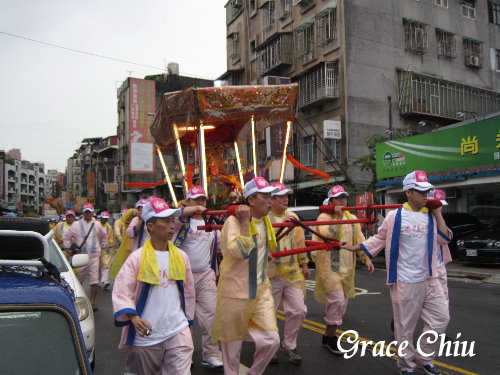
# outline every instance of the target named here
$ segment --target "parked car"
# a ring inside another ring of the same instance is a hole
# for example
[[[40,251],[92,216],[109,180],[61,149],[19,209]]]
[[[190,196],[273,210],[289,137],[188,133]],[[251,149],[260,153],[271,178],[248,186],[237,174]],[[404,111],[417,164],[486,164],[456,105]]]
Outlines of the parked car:
[[[450,251],[453,258],[458,257],[457,248],[457,241],[465,234],[473,232],[477,230],[482,226],[478,218],[470,214],[465,213],[453,212],[444,212],[443,216],[448,227],[453,233],[453,237],[451,242],[449,244]]]
[[[484,228],[462,236],[457,242],[458,252],[460,260],[468,262],[479,263],[487,263],[500,264],[500,217],[491,220],[488,226]]]
[[[0,372],[7,374],[46,374],[59,375],[74,374],[91,375],[91,370],[75,306],[76,299],[73,291],[59,273],[56,266],[51,263],[52,258],[47,239],[37,232],[12,230],[10,226],[15,223],[10,221],[4,226],[5,220],[15,220],[15,218],[0,218],[0,240],[2,244],[0,248],[0,330],[2,337],[0,341],[0,350],[3,359]],[[48,224],[45,222],[46,229],[48,233]],[[78,257],[79,262],[84,258]]]
[[[57,269],[61,276],[66,282],[74,293],[75,297],[74,305],[81,328],[89,361],[93,370],[95,366],[95,330],[94,317],[90,301],[87,296],[84,289],[72,269],[81,267],[87,265],[89,261],[88,255],[84,254],[77,254],[73,256],[70,264],[55,240],[53,230],[50,230],[46,221],[42,219],[30,218],[11,218],[3,220],[0,229],[8,229],[22,231],[30,230],[41,234],[47,242],[50,261]]]
[[[492,206],[481,205],[479,206],[474,206],[470,207],[469,212],[473,216],[477,217],[482,224],[487,225],[492,221],[500,216],[500,206],[490,205]]]

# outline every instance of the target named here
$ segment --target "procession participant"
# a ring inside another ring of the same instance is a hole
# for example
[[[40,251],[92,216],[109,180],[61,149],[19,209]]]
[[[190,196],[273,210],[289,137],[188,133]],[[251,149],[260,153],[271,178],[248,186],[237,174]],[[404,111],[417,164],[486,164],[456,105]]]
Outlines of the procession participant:
[[[128,223],[126,224],[124,220],[122,220],[123,216],[128,212],[128,208],[123,208],[120,213],[120,217],[114,222],[113,226],[115,241],[115,248],[118,250],[123,240],[123,236],[127,236],[125,232],[127,227],[128,227]]]
[[[225,375],[239,374],[239,369],[242,340],[252,338],[255,344],[255,352],[252,366],[247,374],[251,375],[262,374],[271,359],[278,349],[280,342],[276,321],[274,303],[271,286],[267,273],[269,252],[277,247],[275,233],[268,216],[271,206],[271,193],[277,191],[263,177],[256,177],[245,184],[243,194],[247,204],[238,206],[234,215],[228,217],[222,229],[220,246],[223,254],[223,259],[220,265],[216,314],[212,332],[213,339],[220,341],[223,355]]]
[[[95,302],[97,291],[97,286],[99,282],[99,261],[102,248],[107,247],[107,233],[99,222],[93,217],[94,209],[93,204],[87,203],[83,205],[83,219],[74,222],[64,236],[64,246],[67,252],[72,256],[75,251],[88,254],[90,258],[89,264],[78,269],[77,276],[82,285],[89,275],[90,295],[90,300],[94,311],[98,311]]]
[[[342,248],[338,252],[338,269],[332,271],[332,254],[328,251],[318,251],[315,258],[316,272],[316,281],[314,294],[316,299],[325,305],[326,334],[322,338],[322,345],[334,354],[341,355],[342,353],[338,347],[336,334],[338,325],[341,325],[347,309],[348,299],[356,298],[355,283],[356,256],[357,254],[366,265],[370,274],[374,272],[374,267],[370,259],[360,250],[356,255]],[[333,240],[344,241],[351,245],[364,241],[364,237],[359,223],[352,224],[324,225],[316,226],[316,231],[323,236]],[[316,221],[349,220],[354,220],[358,218],[347,210],[341,210],[347,206],[347,199],[349,195],[341,185],[335,185],[328,191],[328,204],[335,207],[335,213],[321,213]],[[322,240],[313,234],[313,240]]]
[[[272,286],[272,290],[276,311],[282,302],[286,317],[283,336],[279,351],[287,357],[290,362],[298,364],[302,363],[302,358],[297,351],[297,337],[303,321],[307,313],[307,308],[304,302],[305,292],[305,280],[310,278],[311,273],[308,267],[308,258],[305,253],[293,255],[277,258],[268,265],[268,276]],[[272,193],[272,203],[269,218],[272,223],[282,223],[291,219],[300,220],[296,214],[287,210],[290,196],[294,192],[279,181],[271,186],[278,188],[278,192]],[[304,240],[304,230],[300,227],[295,227],[291,232],[280,240],[275,251],[280,251],[305,247]],[[278,362],[277,354],[273,357],[272,362]]]
[[[445,265],[452,261],[451,253],[448,244],[439,244],[436,250],[437,254],[437,261],[438,277],[444,292],[447,301],[449,301],[449,298],[447,282],[447,273]],[[429,193],[428,198],[431,199],[438,199],[443,206],[447,206],[446,196],[444,190],[434,189]]]
[[[65,221],[62,221],[55,226],[54,229],[54,238],[58,244],[61,248],[62,249],[64,249],[64,245],[63,242],[65,233],[67,232],[75,220],[75,212],[72,210],[68,210],[65,214]]]
[[[116,252],[112,260],[110,271],[109,275],[110,279],[115,279],[121,267],[132,251],[133,240],[126,235],[126,231],[136,212],[134,208],[129,209],[122,209],[122,215],[115,223],[115,236],[118,230],[119,237],[114,237],[121,240]],[[117,221],[120,224],[116,225]]]
[[[129,238],[133,239],[132,251],[134,251],[141,247],[144,243],[149,237],[149,234],[147,230],[144,222],[141,215],[143,206],[147,203],[147,199],[141,199],[137,201],[134,207],[135,208],[134,215],[135,216],[127,227],[126,234]]]
[[[403,190],[407,200],[402,207],[388,213],[377,234],[356,246],[346,244],[342,246],[352,251],[362,250],[370,257],[375,257],[384,247],[386,252],[387,285],[389,285],[393,311],[396,341],[401,344],[406,341],[407,346],[399,348],[404,355],[400,355],[397,364],[402,375],[413,375],[417,366],[423,367],[427,374],[437,375],[441,373],[432,362],[438,351],[439,340],[429,342],[426,334],[420,337],[420,351],[416,351],[413,344],[413,333],[420,317],[424,322],[423,332],[432,331],[439,335],[444,333],[449,321],[449,313],[443,289],[438,278],[436,248],[449,242],[452,234],[446,225],[441,212],[442,207],[434,209],[430,212],[426,207],[427,195],[433,187],[428,181],[425,171],[413,171],[403,179]],[[425,356],[421,353],[430,354]]]
[[[103,227],[106,231],[108,240],[108,243],[106,247],[102,249],[100,260],[100,281],[103,286],[104,291],[108,289],[110,285],[109,271],[112,257],[115,251],[115,244],[114,233],[113,229],[109,223],[110,214],[107,210],[100,213],[100,222]]]
[[[174,218],[180,214],[180,210],[170,208],[163,199],[154,197],[145,203],[141,216],[147,227],[150,237],[143,246],[128,257],[115,280],[112,296],[115,322],[116,326],[123,327],[119,348],[130,350],[126,362],[127,371],[142,375],[161,374],[190,374],[191,359],[193,351],[193,344],[189,326],[190,322],[186,314],[187,309],[194,303],[194,294],[193,281],[189,259],[185,253],[177,248],[171,241],[175,229]]]
[[[186,194],[181,216],[177,219],[175,225],[174,244],[186,253],[190,260],[193,276],[196,302],[192,311],[187,312],[189,316],[194,316],[201,330],[202,356],[202,365],[211,368],[222,368],[221,354],[218,343],[211,340],[211,329],[215,314],[217,296],[216,275],[216,259],[221,233],[217,230],[209,232],[196,229],[205,224],[201,215],[194,215],[194,212],[205,211],[208,197],[201,186],[193,186]]]

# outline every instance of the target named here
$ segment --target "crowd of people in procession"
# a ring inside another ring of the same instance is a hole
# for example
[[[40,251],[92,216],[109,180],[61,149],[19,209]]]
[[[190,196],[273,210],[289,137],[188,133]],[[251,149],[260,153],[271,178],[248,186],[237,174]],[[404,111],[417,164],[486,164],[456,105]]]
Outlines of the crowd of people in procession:
[[[123,328],[119,348],[130,349],[125,366],[127,372],[139,374],[172,373],[189,375],[193,353],[192,329],[199,329],[201,334],[202,366],[224,369],[225,374],[239,374],[240,356],[243,339],[255,342],[254,361],[247,374],[262,374],[269,363],[279,362],[279,355],[298,365],[303,361],[297,349],[298,333],[307,314],[305,281],[311,277],[306,253],[273,258],[271,253],[305,247],[304,228],[296,226],[277,242],[273,224],[300,219],[288,209],[289,198],[293,191],[281,183],[270,184],[261,176],[246,182],[243,191],[243,201],[225,221],[222,230],[198,230],[205,222],[201,212],[206,211],[208,196],[201,186],[192,186],[179,208],[171,208],[163,199],[153,196],[138,201],[134,208],[122,210],[120,218],[111,227],[109,211],[103,211],[96,217],[92,204],[83,205],[80,221],[73,210],[66,211],[65,219],[53,227],[56,239],[68,257],[77,252],[88,253],[90,263],[76,272],[81,283],[88,279],[92,308],[97,311],[95,302],[99,283],[104,290],[110,288],[110,279],[114,279],[112,294],[115,325]],[[433,357],[424,357],[413,348],[413,335],[418,319],[424,320],[424,329],[444,334],[449,318],[445,264],[451,260],[447,244],[452,236],[441,214],[441,207],[427,209],[427,198],[439,199],[445,205],[444,191],[433,189],[424,171],[414,171],[403,180],[404,206],[389,212],[375,235],[365,240],[359,223],[316,226],[313,240],[334,240],[342,242],[334,270],[330,251],[315,251],[316,282],[313,296],[325,306],[326,331],[321,344],[334,354],[342,355],[336,334],[346,312],[348,300],[355,297],[355,269],[358,256],[372,274],[374,267],[370,260],[385,248],[388,284],[392,303],[396,341],[409,341],[397,363],[401,375],[412,375],[419,366],[428,374],[435,375],[441,373],[432,363]],[[353,220],[357,217],[345,209],[349,195],[341,185],[335,185],[329,191],[324,203],[336,207],[329,213],[320,213],[318,221]],[[282,305],[286,318],[281,340],[276,321],[276,310]],[[217,262],[217,253],[222,253],[222,262]],[[427,341],[427,352],[435,351]]]

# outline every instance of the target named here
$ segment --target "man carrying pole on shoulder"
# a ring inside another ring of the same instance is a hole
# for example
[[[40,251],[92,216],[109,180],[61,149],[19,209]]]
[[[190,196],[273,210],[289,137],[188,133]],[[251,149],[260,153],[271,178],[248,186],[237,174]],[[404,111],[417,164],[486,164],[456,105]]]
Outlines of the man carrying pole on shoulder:
[[[307,308],[304,302],[305,294],[305,280],[310,278],[311,273],[307,264],[309,260],[306,253],[277,258],[269,264],[268,275],[271,282],[276,311],[282,302],[286,317],[283,338],[280,347],[279,352],[287,356],[290,362],[297,364],[302,363],[302,358],[297,351],[297,339],[300,328],[307,313]],[[278,192],[272,193],[272,204],[269,216],[271,223],[282,223],[291,219],[299,220],[296,214],[288,210],[289,195],[293,194],[293,190],[287,188],[284,184],[277,182],[271,186],[278,188]],[[305,247],[304,240],[304,229],[296,226],[292,231],[279,241],[276,251],[286,250]],[[273,364],[279,361],[277,354],[272,359]]]
[[[220,245],[223,257],[220,267],[216,314],[211,337],[221,343],[225,375],[239,375],[240,356],[243,339],[251,338],[255,344],[255,352],[252,366],[247,374],[252,375],[262,374],[279,347],[280,342],[276,320],[274,303],[271,286],[267,273],[270,252],[277,247],[275,233],[268,216],[271,206],[271,193],[278,191],[262,177],[256,177],[245,184],[243,195],[246,200],[246,205],[239,205],[233,216],[228,217],[222,229]]]
[[[362,250],[370,257],[375,257],[384,247],[386,252],[387,285],[389,285],[394,319],[395,337],[399,345],[407,345],[400,348],[404,355],[400,356],[397,363],[401,375],[415,375],[417,366],[422,367],[428,375],[437,375],[441,373],[432,362],[435,356],[427,354],[438,353],[439,340],[428,340],[427,335],[421,335],[419,353],[415,349],[413,343],[413,335],[417,322],[421,317],[424,322],[423,332],[433,331],[438,335],[444,333],[449,321],[449,312],[443,289],[438,278],[436,249],[450,242],[452,234],[446,225],[441,212],[442,206],[430,211],[426,206],[428,194],[433,188],[424,171],[414,171],[406,176],[403,181],[403,190],[407,200],[402,207],[388,213],[379,229],[377,234],[356,246],[345,244],[341,245],[352,252]]]

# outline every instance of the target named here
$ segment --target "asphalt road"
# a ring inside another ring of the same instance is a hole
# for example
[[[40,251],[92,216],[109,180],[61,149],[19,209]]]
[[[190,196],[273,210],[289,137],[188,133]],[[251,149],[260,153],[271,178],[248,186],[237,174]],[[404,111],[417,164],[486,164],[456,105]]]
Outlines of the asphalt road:
[[[450,279],[449,284],[451,320],[446,335],[454,340],[460,334],[458,341],[454,341],[451,346],[452,350],[457,346],[460,352],[466,342],[467,351],[471,350],[475,355],[471,357],[451,356],[440,356],[435,362],[444,374],[500,374],[500,346],[498,338],[500,331],[500,286],[475,281]],[[303,362],[300,366],[288,362],[286,358],[281,357],[279,364],[269,366],[265,374],[282,374],[291,375],[335,373],[340,374],[398,374],[394,358],[375,356],[370,349],[362,356],[359,347],[357,354],[348,359],[333,355],[321,346],[321,336],[325,328],[323,318],[323,305],[315,301],[313,295],[313,282],[309,282],[307,296],[308,315],[299,336],[298,352],[303,356]],[[394,340],[390,325],[392,315],[388,288],[385,284],[386,271],[377,269],[373,275],[369,276],[363,265],[357,269],[357,284],[359,295],[350,301],[341,331],[355,330],[362,339],[370,340],[375,343],[383,341],[387,344]],[[126,352],[117,349],[121,329],[114,328],[110,292],[99,290],[97,302],[99,310],[96,314],[96,375],[123,374],[123,370]],[[195,351],[192,375],[222,373],[201,367],[201,357],[199,335],[195,333]],[[253,344],[244,343],[241,359],[242,364],[248,367],[252,364]],[[278,313],[278,323],[282,331],[283,325],[283,313]],[[421,323],[416,329],[416,338],[421,331]],[[345,349],[353,346],[343,342]]]

